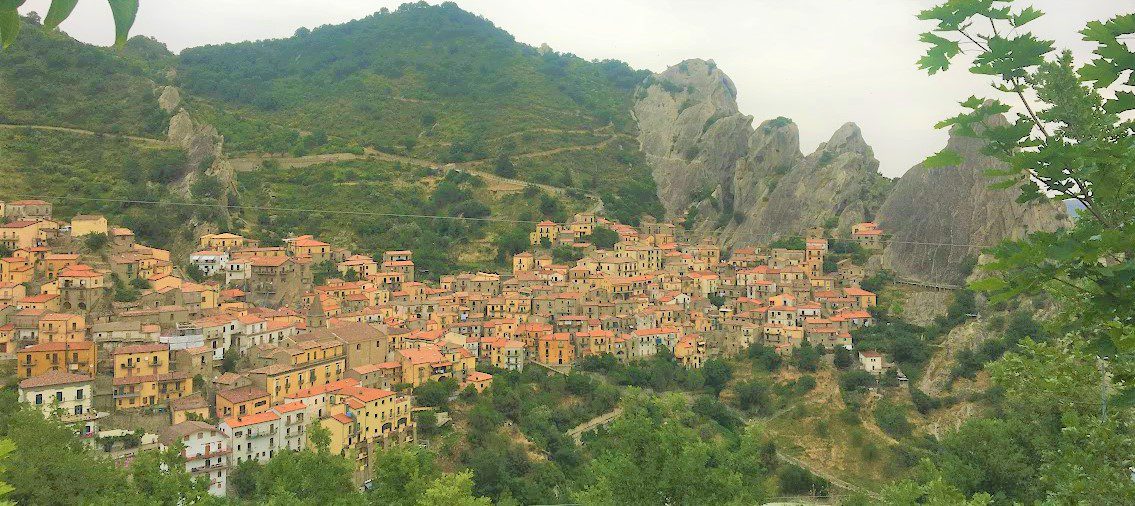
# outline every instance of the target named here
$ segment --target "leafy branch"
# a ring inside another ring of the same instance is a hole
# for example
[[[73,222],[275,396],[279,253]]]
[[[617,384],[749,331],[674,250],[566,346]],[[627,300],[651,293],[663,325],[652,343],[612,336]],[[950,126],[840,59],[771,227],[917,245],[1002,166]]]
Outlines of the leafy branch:
[[[116,48],[122,48],[128,39],[130,30],[135,21],[139,5],[139,0],[107,0],[111,10],[115,25],[115,44]],[[0,0],[0,48],[7,48],[15,41],[20,29],[20,21],[18,10],[26,0]],[[53,0],[43,21],[43,25],[49,29],[55,29],[70,16],[77,5],[79,0]]]

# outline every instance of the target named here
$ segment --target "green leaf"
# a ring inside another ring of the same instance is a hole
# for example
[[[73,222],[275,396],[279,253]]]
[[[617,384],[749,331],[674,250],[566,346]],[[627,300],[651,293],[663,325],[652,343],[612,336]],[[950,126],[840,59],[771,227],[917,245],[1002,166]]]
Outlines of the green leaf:
[[[1117,91],[1115,99],[1106,101],[1104,104],[1104,109],[1108,112],[1114,114],[1118,114],[1135,109],[1135,93],[1124,91]]]
[[[0,10],[14,10],[21,6],[25,3],[25,0],[0,0]]]
[[[931,156],[926,158],[922,163],[923,167],[927,169],[933,169],[945,167],[955,167],[961,165],[964,161],[962,157],[956,152],[947,148],[942,150]]]
[[[129,32],[135,20],[139,5],[138,0],[108,0],[111,8],[116,30],[115,46],[119,48],[123,47],[129,36]]]
[[[15,39],[19,31],[21,22],[17,11],[14,8],[9,10],[0,10],[0,48],[7,48]]]
[[[1027,7],[1019,13],[1010,16],[1010,23],[1015,27],[1019,27],[1037,19],[1045,14],[1041,11],[1030,6]]]
[[[55,29],[65,20],[69,17],[77,4],[78,0],[52,0],[50,7],[43,21],[43,26],[48,29]]]

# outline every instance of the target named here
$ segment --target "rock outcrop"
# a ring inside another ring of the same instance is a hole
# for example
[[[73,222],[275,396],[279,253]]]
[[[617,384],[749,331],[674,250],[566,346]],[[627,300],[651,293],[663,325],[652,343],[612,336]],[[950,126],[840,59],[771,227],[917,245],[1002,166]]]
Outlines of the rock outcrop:
[[[164,86],[158,100],[160,107],[167,113],[172,113],[177,110],[181,102],[180,90],[174,86]]]
[[[987,169],[1005,168],[1002,163],[981,153],[983,142],[977,138],[961,136],[952,132],[946,147],[959,154],[965,160],[960,166],[931,169],[916,165],[901,177],[879,211],[878,221],[881,228],[891,237],[882,255],[883,266],[904,277],[931,282],[961,284],[980,251],[1005,239],[1018,238],[1030,232],[1055,229],[1067,223],[1067,217],[1062,207],[1051,202],[1025,205],[1015,202],[1020,190],[1013,188],[1001,190],[989,188],[994,181],[985,174]]]
[[[705,198],[719,186],[727,185],[737,160],[746,153],[752,118],[739,113],[736,102],[736,90],[731,80],[711,61],[688,60],[652,77],[638,92],[633,111],[639,127],[641,148],[651,164],[660,199],[668,215],[679,216],[691,202]]]
[[[848,122],[808,156],[800,152],[798,128],[787,118],[775,118],[752,128],[752,118],[738,112],[735,84],[711,61],[688,60],[646,80],[637,93],[633,111],[640,127],[640,145],[652,167],[661,200],[671,218],[687,217],[686,227],[696,236],[716,236],[724,246],[760,244],[822,226],[837,236],[848,234],[851,224],[875,219],[890,237],[879,264],[906,278],[938,283],[961,284],[968,267],[984,247],[1037,230],[1053,230],[1067,222],[1066,211],[1051,203],[1024,205],[1016,203],[1017,189],[994,190],[984,170],[998,167],[999,162],[982,154],[979,140],[952,135],[947,146],[967,160],[961,166],[929,170],[917,165],[896,182],[878,174],[878,163],[858,126]]]
[[[735,182],[734,220],[722,231],[726,242],[732,244],[765,243],[776,237],[801,233],[810,228],[834,224],[838,230],[848,230],[851,224],[871,219],[889,186],[889,181],[878,173],[879,162],[874,158],[872,149],[867,145],[858,126],[848,122],[835,132],[829,141],[820,145],[816,151],[790,165],[791,157],[758,161],[759,151],[752,155],[747,165],[763,165],[764,181],[755,183]],[[783,135],[795,135],[795,125]]]
[[[889,183],[877,171],[878,163],[857,126],[848,123],[807,158],[800,152],[798,127],[786,117],[767,120],[754,130],[751,117],[738,112],[734,83],[711,61],[687,60],[648,80],[638,92],[634,112],[640,128],[640,145],[652,167],[660,198],[670,217],[687,216],[687,227],[699,234],[716,233],[725,244],[764,243],[775,237],[798,233],[834,219],[842,226],[871,217]]]

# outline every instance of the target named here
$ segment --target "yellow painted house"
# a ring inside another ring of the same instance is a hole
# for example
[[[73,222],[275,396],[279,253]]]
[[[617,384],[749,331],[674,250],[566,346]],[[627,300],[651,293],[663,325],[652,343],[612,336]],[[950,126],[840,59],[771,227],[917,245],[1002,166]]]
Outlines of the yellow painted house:
[[[121,347],[115,350],[113,357],[114,371],[113,387],[115,404],[118,409],[127,409],[160,405],[191,395],[193,388],[189,373],[184,371],[170,372],[170,352],[168,344],[148,343]]]
[[[254,385],[269,392],[272,404],[280,403],[284,399],[305,388],[328,384],[344,378],[346,367],[345,355],[342,343],[334,340],[307,341],[277,352],[287,357],[282,360],[278,359],[277,363],[251,370],[248,374]]]
[[[73,342],[85,340],[87,328],[85,318],[80,315],[64,313],[48,313],[43,316],[38,323],[38,342],[42,343],[53,342]]]
[[[75,215],[70,222],[72,237],[79,237],[91,234],[108,234],[109,230],[107,219],[101,215]]]

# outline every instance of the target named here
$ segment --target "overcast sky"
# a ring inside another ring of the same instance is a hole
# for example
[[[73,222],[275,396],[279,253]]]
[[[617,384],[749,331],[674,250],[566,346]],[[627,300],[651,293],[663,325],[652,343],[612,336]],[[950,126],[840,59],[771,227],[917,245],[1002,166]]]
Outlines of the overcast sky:
[[[458,5],[484,16],[529,45],[547,43],[555,49],[588,58],[617,58],[637,68],[659,71],[686,58],[712,59],[736,82],[741,112],[755,116],[755,123],[780,115],[794,119],[800,127],[804,151],[811,151],[846,121],[857,122],[880,160],[883,174],[895,177],[944,145],[945,134],[931,125],[957,111],[956,102],[972,94],[991,95],[983,80],[960,69],[928,78],[913,65],[923,49],[916,36],[928,27],[914,18],[919,10],[939,2],[928,0],[465,0]],[[358,0],[143,0],[133,33],[155,36],[175,52],[198,45],[289,36],[300,26],[311,27],[359,18],[385,7],[393,9],[402,1]],[[1076,32],[1089,20],[1104,19],[1135,8],[1135,0],[1022,0],[1049,13],[1034,24],[1034,31],[1086,56],[1087,50]],[[107,45],[113,40],[113,26],[106,2],[82,1],[62,29],[79,40]],[[45,13],[50,0],[29,0],[21,10]]]

